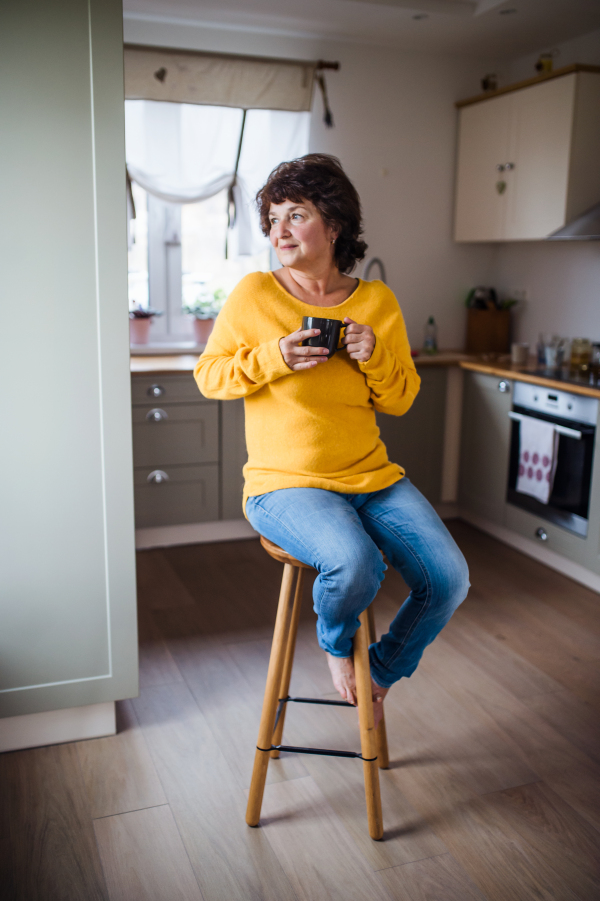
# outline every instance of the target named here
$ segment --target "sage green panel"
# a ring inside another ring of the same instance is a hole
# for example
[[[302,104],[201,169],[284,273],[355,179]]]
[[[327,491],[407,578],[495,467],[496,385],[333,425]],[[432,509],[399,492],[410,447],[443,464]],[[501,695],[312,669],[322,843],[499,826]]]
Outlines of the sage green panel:
[[[219,423],[218,402],[210,404],[184,404],[167,406],[133,407],[133,443],[134,463],[135,467],[173,464],[186,464],[210,462],[218,462],[219,452]],[[154,416],[161,417],[157,421]]]
[[[498,524],[504,524],[505,517],[510,433],[509,413],[512,403],[512,383],[494,376],[466,371],[465,376],[459,493],[460,505],[469,511],[484,517]],[[504,393],[498,389],[503,381],[511,389]]]
[[[200,392],[192,374],[183,376],[150,376],[132,375],[132,404],[164,403],[196,402],[215,403],[217,402],[206,400]]]
[[[225,401],[221,403],[221,514],[223,520],[243,518],[242,498],[244,479],[242,471],[248,457],[245,436],[245,425],[244,400]]]
[[[3,298],[0,361],[6,392],[3,400],[0,469],[4,475],[0,489],[1,537],[0,717],[107,701],[137,693],[137,662],[127,292],[121,4],[115,0],[4,1],[0,6],[0,118],[2,122],[0,198],[0,292]]]
[[[152,472],[147,468],[135,470],[135,509],[136,527],[140,528],[217,520],[219,515],[219,467],[215,463],[200,466],[178,467],[163,467],[159,481],[152,478]]]
[[[421,384],[420,391],[409,411],[401,417],[378,413],[377,419],[382,439],[386,445],[389,458],[403,467],[411,481],[431,503],[439,503],[441,494],[441,488],[447,371],[446,367],[420,370]]]

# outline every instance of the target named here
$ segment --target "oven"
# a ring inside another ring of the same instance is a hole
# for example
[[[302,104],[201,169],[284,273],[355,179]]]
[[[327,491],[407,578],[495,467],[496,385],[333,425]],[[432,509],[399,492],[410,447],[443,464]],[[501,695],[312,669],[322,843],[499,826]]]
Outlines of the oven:
[[[507,497],[508,503],[528,511],[585,538],[588,530],[588,517],[598,405],[598,399],[521,382],[514,382],[513,407],[509,415],[512,419]],[[516,491],[519,462],[520,438],[520,423],[525,416],[544,420],[553,424],[559,436],[555,477],[548,504],[544,504],[533,497]]]

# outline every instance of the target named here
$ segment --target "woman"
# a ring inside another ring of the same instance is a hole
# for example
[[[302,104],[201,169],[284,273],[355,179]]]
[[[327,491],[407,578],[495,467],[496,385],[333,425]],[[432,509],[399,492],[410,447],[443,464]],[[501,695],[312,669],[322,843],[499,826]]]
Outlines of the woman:
[[[228,298],[194,373],[203,395],[224,400],[245,397],[248,461],[245,467],[244,514],[257,531],[318,571],[313,594],[319,644],[326,654],[334,685],[344,700],[356,705],[356,688],[352,656],[352,638],[359,625],[358,616],[374,599],[386,570],[380,549],[412,590],[384,636],[370,647],[375,722],[381,719],[383,698],[393,683],[413,673],[425,648],[435,637],[468,593],[468,573],[464,558],[434,510],[396,464],[389,461],[376,424],[375,410],[402,416],[410,407],[421,384],[412,360],[402,315],[394,294],[381,281],[365,282],[347,275],[365,254],[359,196],[336,158],[313,153],[277,167],[257,196],[263,231],[270,239],[283,269],[245,276]],[[343,348],[329,360],[326,349],[301,345],[319,330],[301,330],[303,315],[344,320]]]

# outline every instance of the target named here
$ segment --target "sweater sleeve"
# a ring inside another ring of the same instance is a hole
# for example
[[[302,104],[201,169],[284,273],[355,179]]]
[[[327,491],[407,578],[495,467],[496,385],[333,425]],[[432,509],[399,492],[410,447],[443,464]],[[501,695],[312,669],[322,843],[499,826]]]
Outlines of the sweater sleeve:
[[[292,373],[282,356],[277,338],[252,346],[244,342],[244,337],[230,322],[230,310],[227,302],[216,320],[215,325],[205,349],[194,368],[194,376],[200,390],[205,397],[224,400],[241,398],[253,394],[269,382]]]
[[[359,362],[359,367],[364,374],[370,391],[374,407],[377,411],[399,416],[407,412],[419,391],[420,380],[412,359],[405,324],[399,307],[394,296],[393,301],[394,305],[391,315],[387,318],[380,335],[376,329],[376,343],[370,359],[365,362]]]

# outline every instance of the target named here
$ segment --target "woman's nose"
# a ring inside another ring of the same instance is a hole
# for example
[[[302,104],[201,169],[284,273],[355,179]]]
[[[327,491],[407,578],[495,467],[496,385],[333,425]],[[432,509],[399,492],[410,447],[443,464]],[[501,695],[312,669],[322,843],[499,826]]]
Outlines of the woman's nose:
[[[289,237],[290,233],[287,222],[280,220],[274,227],[272,230],[272,233],[275,238],[280,239],[284,237]]]

